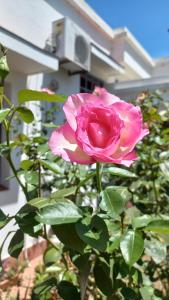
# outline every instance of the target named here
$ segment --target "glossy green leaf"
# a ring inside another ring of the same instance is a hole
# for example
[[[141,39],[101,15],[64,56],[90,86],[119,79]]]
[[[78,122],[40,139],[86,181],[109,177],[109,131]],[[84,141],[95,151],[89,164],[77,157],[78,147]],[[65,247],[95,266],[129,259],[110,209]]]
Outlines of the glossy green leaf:
[[[85,253],[85,254],[77,256],[77,254],[73,261],[74,265],[78,268],[79,272],[79,280],[81,296],[81,299],[85,299],[86,290],[89,276],[91,271],[91,266],[90,255],[89,253]]]
[[[35,218],[36,216],[36,212],[35,212],[33,207],[32,207],[28,204],[27,204],[23,206],[17,214],[15,218],[17,223],[20,228],[24,233],[28,234],[33,237],[37,237],[40,234],[42,234],[42,225],[37,222]]]
[[[32,90],[24,89],[26,90],[20,90],[18,93],[18,100],[19,104],[22,104],[29,101],[42,101],[53,102],[57,102],[64,103],[66,101],[67,97],[68,96],[56,94],[49,94],[45,92],[43,92]]]
[[[110,274],[110,267],[108,263],[104,259],[100,258],[101,259],[97,259],[94,268],[94,275],[97,287],[99,288],[104,295],[109,296],[112,294],[113,290],[113,285],[112,280]]]
[[[7,217],[1,209],[0,210],[0,230],[2,228],[6,225],[7,221]]]
[[[9,69],[7,61],[6,55],[2,55],[0,58],[0,79],[2,78],[3,81],[9,73]],[[0,44],[0,51],[2,47]]]
[[[44,253],[43,258],[44,263],[46,266],[50,266],[52,264],[56,263],[58,260],[59,262],[59,260],[61,256],[60,252],[55,248],[53,247],[49,247],[49,249],[48,247]]]
[[[150,286],[144,286],[146,287],[141,287],[140,290],[141,295],[143,300],[152,300],[152,299],[154,300],[154,289]]]
[[[61,296],[63,300],[80,300],[81,298],[80,299],[80,294],[77,289],[77,287],[70,282],[68,281],[61,281],[58,285],[58,287],[57,285],[59,295]]]
[[[33,165],[33,161],[29,160],[24,160],[22,161],[21,161],[20,165],[21,169],[26,170],[27,170]]]
[[[0,123],[1,123],[5,120],[8,115],[10,111],[11,110],[7,108],[5,109],[1,109],[0,112]]]
[[[150,215],[144,215],[136,217],[132,220],[132,224],[134,228],[141,228],[146,226],[151,222],[152,218]]]
[[[120,176],[124,177],[135,178],[137,177],[136,174],[133,173],[125,169],[120,168],[116,167],[109,167],[111,168],[107,168],[103,169],[103,173],[108,174],[110,174],[116,176]]]
[[[135,291],[134,289],[126,287],[123,287],[121,290],[121,294],[122,294],[125,300],[134,300],[139,299],[138,296],[138,295]]]
[[[52,277],[48,279],[47,279],[41,283],[35,286],[33,290],[33,294],[40,296],[40,295],[45,294],[52,289],[52,288],[57,286],[57,282],[56,278]]]
[[[46,154],[49,150],[49,148],[48,143],[42,143],[44,144],[39,144],[37,148],[37,152],[41,155]],[[39,143],[41,141],[37,141],[35,140],[36,143]]]
[[[42,197],[38,197],[38,198],[31,199],[29,202],[30,205],[37,208],[38,209],[40,209],[46,206],[49,206],[50,202],[49,204],[49,199],[47,198]],[[53,203],[54,202],[50,203],[53,204]]]
[[[156,233],[169,234],[169,220],[165,220],[159,219],[161,220],[155,220],[149,223],[147,227],[143,230],[147,231],[151,231]]]
[[[20,116],[25,123],[29,124],[34,121],[34,116],[31,110],[25,107],[17,107],[16,110],[16,112],[18,112]]]
[[[123,212],[125,203],[124,199],[122,198],[120,194],[110,187],[109,187],[104,190],[101,195],[102,199],[100,205],[101,209],[107,211],[108,213],[109,214],[114,216],[115,215],[119,215]]]
[[[61,199],[73,194],[75,194],[75,192],[77,188],[76,186],[73,186],[68,188],[62,189],[61,189],[55,192],[50,195],[50,198]]]
[[[26,182],[30,184],[37,185],[39,181],[39,177],[37,172],[35,171],[25,171],[25,178]]]
[[[120,248],[125,261],[129,266],[131,266],[139,259],[143,252],[144,248],[144,241],[141,234],[139,232],[131,230],[129,230],[123,237],[120,244]]]
[[[61,174],[62,172],[61,168],[57,165],[57,163],[51,161],[45,160],[41,160],[41,164],[46,168],[51,171],[57,174]]]
[[[38,220],[38,221],[44,224],[54,225],[61,224],[74,223],[78,221],[82,216],[79,209],[74,203],[69,200],[68,200],[64,199],[66,200],[60,201],[59,200],[53,205],[51,205],[43,208],[38,211],[36,219]]]
[[[92,216],[94,217],[88,217],[84,218],[77,223],[75,224],[76,228],[76,230],[80,238],[81,239],[87,244],[96,249],[100,251],[105,251],[107,244],[109,238],[108,231],[106,224],[103,219],[96,215]]]
[[[166,249],[166,245],[162,243],[158,240],[153,238],[150,239],[152,240],[146,240],[145,243],[145,254],[149,256],[153,259],[156,264],[158,264],[165,260],[166,258],[167,253]]]
[[[8,248],[8,252],[10,255],[11,256],[17,258],[22,250],[22,249],[24,245],[24,235],[22,231],[21,230],[17,230],[15,234],[14,235],[11,240]]]
[[[59,225],[56,225],[52,226],[52,229],[55,234],[62,243],[69,248],[70,248],[79,252],[82,253],[86,245],[85,244],[79,237],[77,233],[75,228],[75,224],[63,224]]]

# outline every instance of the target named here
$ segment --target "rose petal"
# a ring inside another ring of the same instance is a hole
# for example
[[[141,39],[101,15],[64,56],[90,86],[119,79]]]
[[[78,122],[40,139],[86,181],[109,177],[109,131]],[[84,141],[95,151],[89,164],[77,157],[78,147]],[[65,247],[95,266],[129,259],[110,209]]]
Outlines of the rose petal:
[[[61,156],[64,160],[69,161],[76,162],[82,164],[90,164],[94,162],[94,160],[89,156],[83,152],[77,144],[76,142],[75,135],[72,129],[69,125],[70,124],[66,123],[59,128],[60,129],[55,129],[52,133],[49,142],[49,146],[53,154],[56,155]]]
[[[129,147],[130,149],[134,149],[133,148],[136,144],[143,136],[142,134],[147,134],[147,131],[142,132],[142,128],[143,124],[141,111],[139,107],[128,103],[123,101],[119,102],[114,103],[112,106],[116,111],[124,122],[124,127],[121,132],[121,139],[120,146],[123,147]]]
[[[80,94],[76,94],[69,97],[68,98],[67,102],[64,105],[63,109],[67,120],[72,129],[75,131],[77,127],[76,121],[76,117],[82,105],[85,104],[94,103],[94,105],[101,102],[101,100],[96,96],[92,94],[84,93],[78,93]]]
[[[110,105],[116,102],[120,102],[121,101],[119,97],[118,99],[118,97],[107,92],[107,90],[105,88],[95,87],[94,91],[94,95],[100,96],[98,97],[102,100],[103,104]]]
[[[123,156],[119,158],[115,158],[112,156],[108,156],[101,154],[97,153],[97,154],[92,157],[94,157],[96,161],[100,162],[109,163],[121,164],[125,166],[130,167],[131,164],[137,159],[137,155],[135,151],[133,149],[133,151],[124,156]]]

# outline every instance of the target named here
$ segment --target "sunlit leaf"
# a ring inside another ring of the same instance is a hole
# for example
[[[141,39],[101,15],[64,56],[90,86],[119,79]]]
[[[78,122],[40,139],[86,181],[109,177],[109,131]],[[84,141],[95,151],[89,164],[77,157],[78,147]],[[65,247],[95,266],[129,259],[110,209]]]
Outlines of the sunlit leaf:
[[[121,241],[120,246],[121,251],[126,263],[130,266],[131,266],[139,259],[143,252],[144,248],[144,241],[141,234],[139,232],[135,231],[129,230],[124,236]]]
[[[17,107],[16,110],[19,114],[23,121],[28,124],[32,122],[33,122],[34,118],[34,116],[31,110],[25,107]]]
[[[7,108],[5,109],[1,109],[0,112],[0,123],[1,123],[5,120],[8,115],[10,111],[11,110]]]
[[[64,199],[66,200],[60,201],[59,200],[53,205],[47,206],[39,210],[39,211],[36,218],[38,221],[44,224],[54,225],[61,224],[74,223],[82,217],[82,216],[79,209],[74,203],[69,200]]]
[[[32,90],[24,89],[26,90],[20,90],[18,93],[18,100],[19,104],[22,104],[29,101],[40,101],[55,102],[59,102],[64,103],[66,101],[67,97],[68,96],[56,94],[49,94],[45,92],[43,92]]]
[[[22,249],[24,245],[24,235],[22,231],[21,230],[17,230],[15,234],[14,235],[11,240],[8,248],[8,253],[9,251],[10,256],[17,258],[22,250]]]

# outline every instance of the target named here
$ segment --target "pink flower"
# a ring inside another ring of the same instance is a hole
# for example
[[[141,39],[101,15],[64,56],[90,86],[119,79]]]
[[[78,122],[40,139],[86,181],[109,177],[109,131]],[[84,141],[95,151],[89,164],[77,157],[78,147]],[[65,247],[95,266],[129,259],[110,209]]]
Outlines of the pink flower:
[[[146,135],[149,133],[148,129],[144,127],[140,108],[121,100],[117,97],[109,93],[103,88],[96,88],[93,94],[83,93],[70,96],[64,106],[64,110],[67,120],[67,122],[52,132],[49,142],[49,146],[53,154],[61,156],[64,160],[74,162],[81,164],[91,164],[97,162],[105,162],[109,163],[122,164],[129,167],[137,157],[134,148],[137,143]]]

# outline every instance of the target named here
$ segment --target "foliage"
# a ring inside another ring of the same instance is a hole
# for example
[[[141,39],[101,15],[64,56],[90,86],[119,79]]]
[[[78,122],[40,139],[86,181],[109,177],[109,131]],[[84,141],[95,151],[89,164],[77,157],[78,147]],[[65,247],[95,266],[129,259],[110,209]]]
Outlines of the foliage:
[[[150,133],[145,142],[138,145],[139,159],[131,171],[106,165],[101,166],[83,167],[73,164],[68,165],[52,155],[47,144],[48,138],[40,132],[36,135],[26,136],[21,133],[15,133],[14,137],[10,136],[15,116],[27,124],[35,122],[33,113],[26,105],[27,101],[36,100],[59,103],[64,101],[65,97],[58,95],[52,95],[42,92],[25,90],[18,93],[18,106],[14,106],[6,97],[1,87],[0,92],[0,119],[6,134],[6,141],[0,145],[0,155],[7,160],[18,183],[21,187],[25,195],[26,203],[15,215],[5,215],[1,210],[0,215],[0,224],[3,229],[13,218],[18,226],[18,229],[12,238],[9,247],[9,254],[17,258],[23,246],[23,237],[25,233],[33,237],[41,237],[47,240],[49,246],[44,255],[45,272],[36,277],[36,285],[33,291],[32,299],[48,299],[49,295],[59,293],[62,299],[85,299],[92,295],[96,299],[144,299],[167,299],[168,285],[164,285],[161,292],[157,285],[157,281],[166,279],[168,275],[167,261],[165,261],[169,243],[169,219],[167,215],[169,209],[168,202],[168,183],[169,179],[168,168],[169,151],[168,147],[169,137],[167,110],[159,107],[163,103],[161,98],[155,94],[137,99],[141,105],[144,113],[144,117],[150,129]],[[14,150],[20,153],[24,153],[24,159],[21,159],[19,168],[15,167],[12,154]],[[62,243],[54,242],[51,236],[50,231]],[[46,225],[51,228],[48,232]],[[4,102],[8,105],[5,109]]]

